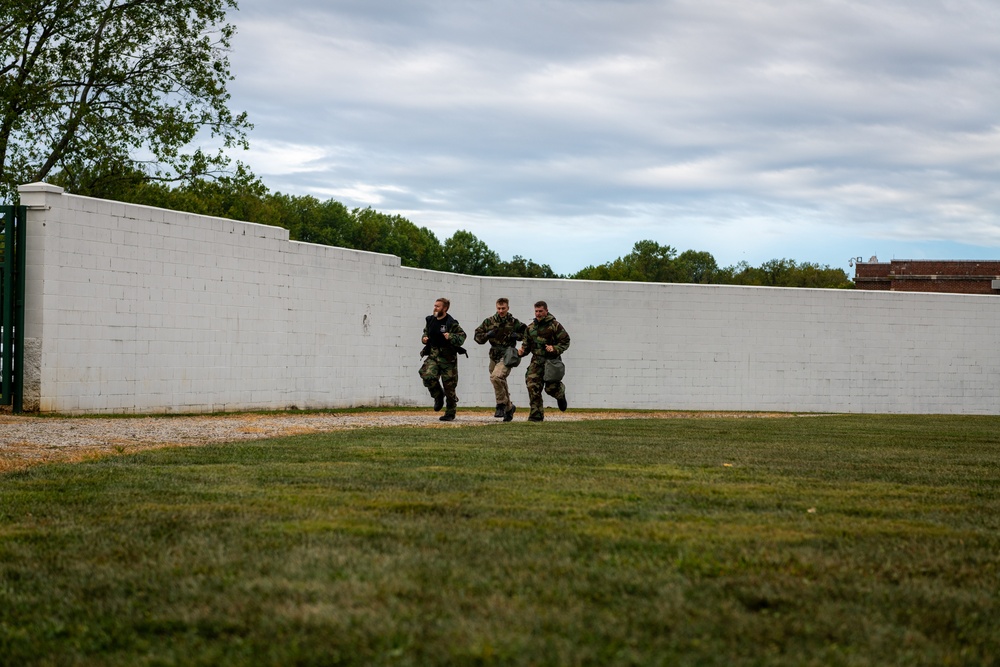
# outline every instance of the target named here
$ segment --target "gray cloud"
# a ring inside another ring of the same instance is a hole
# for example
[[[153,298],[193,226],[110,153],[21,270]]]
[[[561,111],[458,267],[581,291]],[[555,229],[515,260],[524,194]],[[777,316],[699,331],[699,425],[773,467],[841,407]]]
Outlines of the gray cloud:
[[[722,264],[782,257],[839,265],[875,245],[899,256],[995,256],[1000,245],[1000,200],[995,187],[1000,171],[1000,41],[1000,5],[972,0],[899,2],[679,0],[421,2],[289,0],[280,4],[247,1],[233,18],[240,30],[234,55],[234,105],[249,111],[256,126],[247,160],[274,190],[321,196],[401,214],[445,237],[460,227],[472,231],[506,257],[519,253],[568,272],[621,255],[641,238],[713,252]]]

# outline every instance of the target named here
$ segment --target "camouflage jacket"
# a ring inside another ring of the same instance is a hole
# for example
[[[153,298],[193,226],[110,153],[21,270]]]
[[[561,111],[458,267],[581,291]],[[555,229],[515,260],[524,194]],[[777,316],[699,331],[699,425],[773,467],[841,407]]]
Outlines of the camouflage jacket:
[[[489,356],[492,361],[501,361],[506,348],[515,346],[516,342],[523,339],[526,331],[526,326],[521,322],[508,313],[503,319],[497,314],[485,319],[479,327],[475,330],[474,339],[478,344],[484,344],[490,342]]]
[[[549,313],[542,320],[535,319],[527,328],[525,342],[522,349],[528,353],[547,358],[557,358],[570,347],[570,336],[563,326]],[[551,344],[554,348],[554,352],[546,352],[545,347]]]
[[[457,320],[448,315],[439,320],[434,315],[426,316],[426,323],[421,336],[429,339],[422,351],[420,356],[435,355],[454,361],[459,353],[467,355],[467,351],[462,346],[466,339],[466,334]],[[451,334],[447,340],[442,337],[444,333]]]

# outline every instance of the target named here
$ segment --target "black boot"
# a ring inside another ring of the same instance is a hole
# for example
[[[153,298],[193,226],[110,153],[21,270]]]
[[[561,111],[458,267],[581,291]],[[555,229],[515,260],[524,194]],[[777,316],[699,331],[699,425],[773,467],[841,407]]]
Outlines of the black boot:
[[[564,412],[568,409],[568,404],[567,400],[564,395],[564,397],[557,399],[557,404],[560,411]]]
[[[503,403],[497,403],[494,416],[496,418],[500,418],[504,416],[506,411]]]
[[[456,417],[457,416],[453,413],[446,412],[445,414],[440,417],[439,418],[440,421],[454,421]]]
[[[433,407],[434,411],[440,411],[444,405],[445,399],[444,394],[434,397],[434,405]]]
[[[506,411],[503,418],[503,422],[508,422],[512,421],[514,414],[516,411],[516,407],[512,404],[509,410]]]

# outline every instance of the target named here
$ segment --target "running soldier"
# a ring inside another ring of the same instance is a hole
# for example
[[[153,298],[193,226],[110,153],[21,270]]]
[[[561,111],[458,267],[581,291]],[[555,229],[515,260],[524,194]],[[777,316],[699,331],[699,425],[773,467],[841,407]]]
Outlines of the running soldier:
[[[496,300],[496,314],[486,318],[474,333],[474,341],[480,345],[490,342],[489,357],[490,380],[494,389],[496,401],[495,418],[503,418],[503,422],[511,422],[516,409],[510,398],[507,378],[511,370],[504,362],[505,352],[510,348],[515,347],[517,342],[524,338],[526,326],[509,313],[509,302],[507,298],[502,297]]]
[[[455,419],[458,400],[456,391],[458,382],[458,353],[468,355],[462,346],[467,336],[457,321],[447,313],[451,302],[444,297],[435,301],[432,315],[427,316],[422,341],[425,345],[420,356],[427,356],[418,374],[434,400],[434,410],[439,411],[445,406],[445,414],[440,417],[440,421],[451,421]]]
[[[556,399],[560,411],[566,411],[568,405],[565,394],[565,386],[561,379],[547,382],[544,380],[546,360],[557,360],[570,347],[570,336],[563,326],[549,313],[546,302],[540,300],[534,305],[535,319],[528,325],[524,342],[519,352],[522,357],[531,352],[533,356],[526,372],[525,380],[529,396],[530,406],[529,421],[540,422],[544,420],[544,412],[542,390]]]

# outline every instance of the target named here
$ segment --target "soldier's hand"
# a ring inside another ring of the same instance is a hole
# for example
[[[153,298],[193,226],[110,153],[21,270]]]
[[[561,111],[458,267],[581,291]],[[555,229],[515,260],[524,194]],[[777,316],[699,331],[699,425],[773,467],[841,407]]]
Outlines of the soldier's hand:
[[[545,349],[546,349],[547,352],[554,352],[554,347],[551,345],[546,345]]]
[[[444,333],[443,335],[446,340],[450,340],[450,333]]]
[[[425,344],[428,343],[429,339],[427,336],[425,336],[422,338],[422,342]]]

